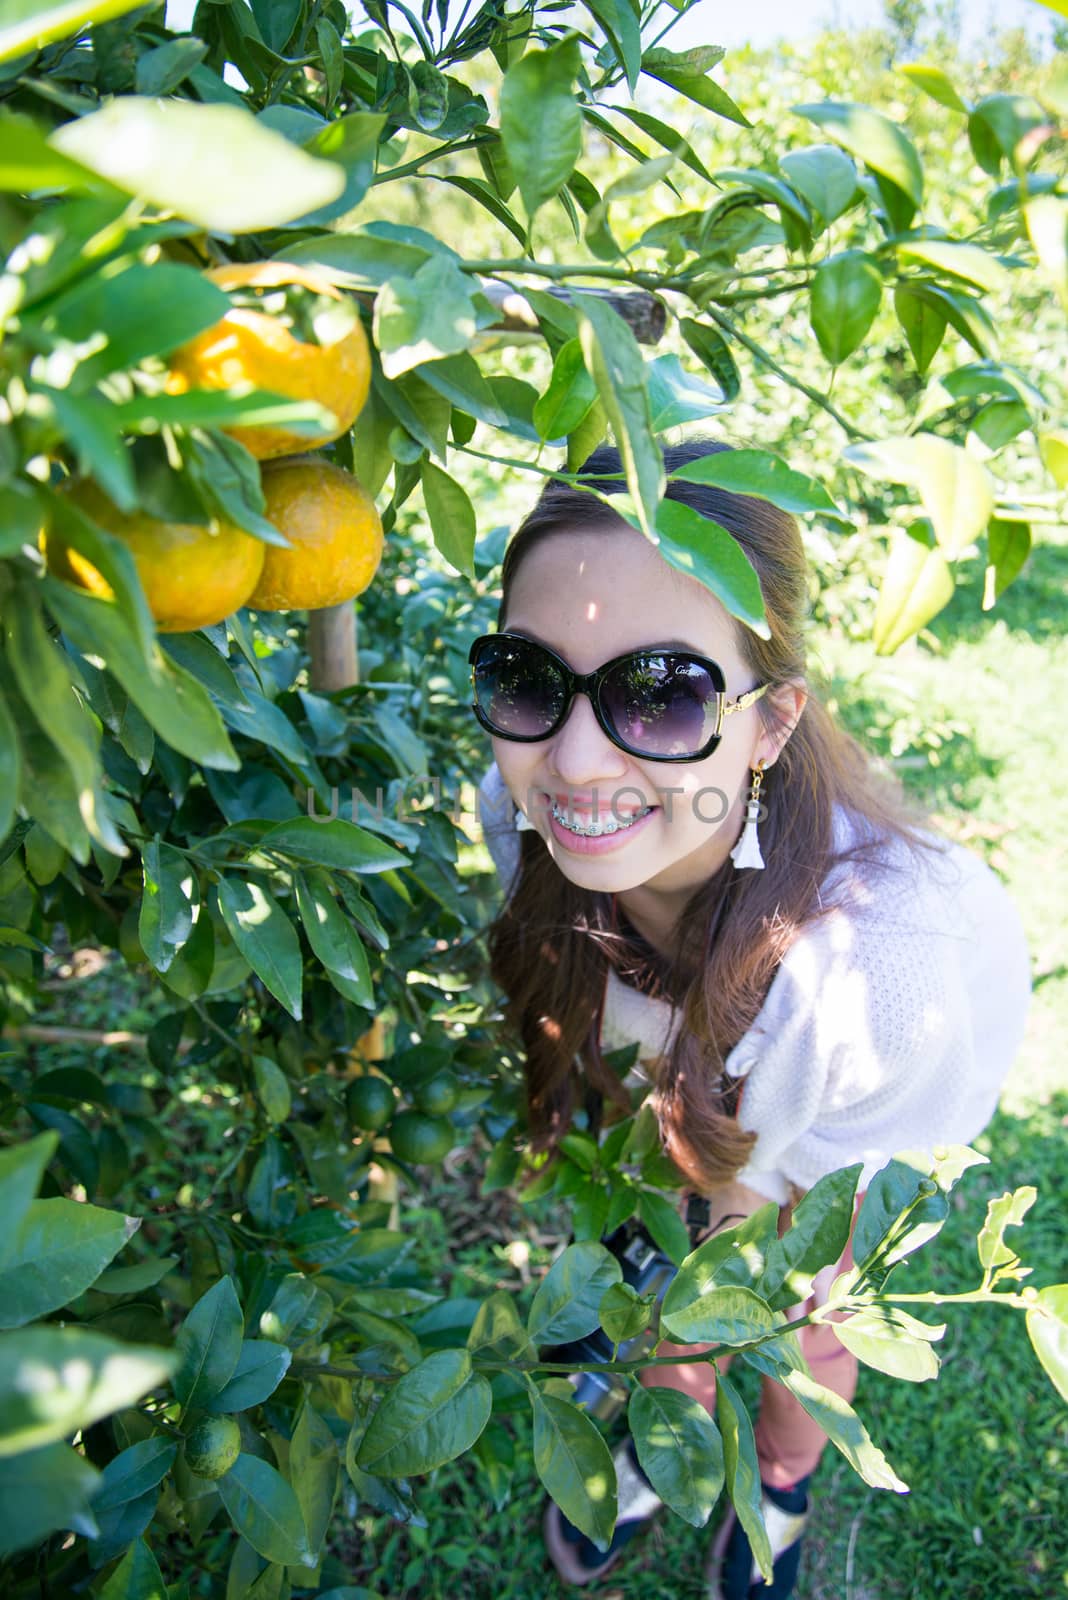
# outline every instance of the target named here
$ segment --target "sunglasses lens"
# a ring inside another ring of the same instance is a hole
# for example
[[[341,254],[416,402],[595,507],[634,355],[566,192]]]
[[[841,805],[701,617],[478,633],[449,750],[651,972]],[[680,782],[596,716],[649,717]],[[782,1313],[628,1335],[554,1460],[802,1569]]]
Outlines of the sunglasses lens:
[[[719,711],[719,690],[707,668],[695,660],[667,652],[652,652],[633,655],[607,675],[601,689],[601,707],[611,727],[632,749],[645,755],[684,757],[702,749],[715,733]]]
[[[477,705],[489,724],[504,737],[536,738],[545,736],[559,719],[566,701],[566,687],[555,664],[536,644],[522,640],[493,638],[481,647],[474,663],[474,692]]]

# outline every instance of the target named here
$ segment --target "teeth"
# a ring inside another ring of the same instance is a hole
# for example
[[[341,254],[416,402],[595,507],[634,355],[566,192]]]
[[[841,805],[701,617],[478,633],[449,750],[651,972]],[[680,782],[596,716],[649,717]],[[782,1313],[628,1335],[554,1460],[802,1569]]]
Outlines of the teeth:
[[[630,827],[648,813],[653,808],[647,807],[626,821],[618,821],[613,816],[604,821],[582,825],[567,816],[556,803],[552,801],[551,806],[552,813],[560,825],[572,832],[582,836],[596,837],[614,833]]]

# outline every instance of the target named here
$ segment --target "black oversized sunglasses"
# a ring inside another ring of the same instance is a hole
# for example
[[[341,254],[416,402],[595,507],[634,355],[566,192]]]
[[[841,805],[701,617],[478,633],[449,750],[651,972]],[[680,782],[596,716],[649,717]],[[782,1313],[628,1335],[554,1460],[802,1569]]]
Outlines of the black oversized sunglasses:
[[[697,761],[711,754],[720,742],[723,718],[754,703],[770,685],[764,683],[733,699],[727,699],[724,674],[717,662],[687,651],[654,648],[635,651],[613,658],[588,675],[578,674],[553,650],[521,635],[506,632],[479,636],[470,647],[472,708],[481,725],[500,738],[521,742],[536,742],[552,735],[562,726],[577,692],[587,693],[602,732],[620,749],[647,760],[672,762]]]

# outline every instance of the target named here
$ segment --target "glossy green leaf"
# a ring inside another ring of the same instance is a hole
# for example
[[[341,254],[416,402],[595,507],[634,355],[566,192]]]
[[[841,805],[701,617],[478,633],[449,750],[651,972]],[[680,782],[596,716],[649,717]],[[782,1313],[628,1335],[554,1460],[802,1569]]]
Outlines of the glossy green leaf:
[[[977,1239],[979,1261],[985,1272],[1016,1262],[1018,1252],[1004,1240],[1005,1230],[1011,1226],[1020,1226],[1037,1198],[1037,1191],[1033,1186],[1027,1185],[992,1199],[988,1203],[986,1217]]]
[[[641,67],[641,50],[640,19],[638,9],[630,0],[584,0],[587,9],[593,14],[609,41],[631,92],[633,94]]]
[[[214,1414],[238,1413],[260,1404],[272,1395],[289,1368],[292,1357],[287,1347],[270,1339],[243,1341],[233,1373],[214,1396],[206,1401],[205,1409]]]
[[[527,1322],[529,1336],[535,1345],[546,1346],[566,1343],[589,1334],[598,1326],[600,1301],[606,1289],[623,1278],[619,1261],[601,1243],[586,1241],[569,1245],[555,1261],[540,1284],[533,1300]]]
[[[175,1394],[185,1410],[203,1407],[218,1395],[234,1374],[242,1349],[243,1318],[232,1278],[227,1274],[205,1292],[186,1317],[178,1333],[175,1346],[178,1357],[178,1365],[173,1382]]]
[[[210,232],[244,233],[277,226],[337,199],[345,186],[345,170],[335,163],[316,159],[261,123],[248,111],[229,105],[206,105],[182,99],[157,100],[136,96],[117,96],[100,110],[60,126],[49,138],[55,148],[135,196],[201,225]],[[228,153],[224,167],[217,160],[220,148]]]
[[[766,1301],[752,1290],[741,1286],[730,1285],[711,1289],[699,1295],[680,1294],[670,1309],[662,1309],[661,1326],[670,1338],[679,1343],[709,1342],[714,1344],[737,1345],[761,1338],[774,1327],[774,1318]]]
[[[573,86],[580,67],[579,41],[572,36],[563,38],[545,50],[528,50],[506,73],[500,96],[500,134],[529,219],[540,207],[556,195],[569,178],[582,150],[582,116]]]
[[[259,1322],[260,1331],[267,1340],[281,1344],[300,1344],[322,1330],[333,1314],[333,1303],[328,1295],[308,1278],[299,1273],[289,1273],[278,1287],[267,1310],[261,1314]]]
[[[252,1068],[257,1097],[272,1123],[282,1123],[289,1117],[292,1099],[289,1081],[273,1059],[265,1055],[257,1054],[252,1056]]]
[[[88,1504],[101,1475],[83,1456],[65,1443],[54,1443],[18,1456],[0,1459],[0,1557],[37,1545],[48,1533],[77,1526],[80,1532],[94,1526],[88,1510]]]
[[[813,122],[873,171],[887,179],[908,196],[916,209],[923,203],[923,174],[921,162],[911,141],[900,127],[882,114],[862,105],[847,102],[825,101],[793,106],[795,112]]]
[[[847,523],[847,518],[824,487],[815,479],[789,466],[780,458],[766,451],[754,449],[731,449],[711,453],[671,472],[670,479],[715,486],[736,493],[763,499],[792,514],[817,514]]]
[[[1057,1285],[1039,1289],[1036,1303],[1029,1307],[1026,1316],[1027,1331],[1036,1355],[1063,1400],[1068,1404],[1068,1285]]]
[[[295,860],[349,872],[380,872],[409,865],[409,858],[367,830],[340,817],[327,821],[305,816],[281,822],[264,834],[259,842],[259,848],[278,851]]]
[[[800,1302],[809,1295],[815,1275],[823,1268],[838,1262],[848,1244],[853,1222],[855,1195],[863,1164],[858,1163],[821,1177],[806,1193],[792,1214],[790,1227],[782,1237],[776,1237],[769,1246],[764,1272],[759,1284],[760,1291],[775,1311]]]
[[[752,1424],[744,1404],[730,1380],[722,1373],[718,1373],[716,1383],[717,1420],[722,1442],[726,1488],[739,1520],[747,1536],[757,1565],[766,1582],[772,1581],[772,1553],[763,1518],[761,1481]]]
[[[982,607],[985,612],[991,608],[1025,567],[1032,548],[1032,532],[1028,523],[992,517],[987,528],[988,565],[986,571]]]
[[[724,53],[717,47],[704,47],[678,52],[662,47],[646,50],[642,57],[642,71],[713,113],[746,127],[752,126],[748,119],[723,88],[710,77],[704,64],[713,65]]]
[[[143,891],[138,924],[138,937],[148,959],[158,972],[166,972],[192,932],[194,908],[199,904],[199,887],[196,873],[185,855],[157,838],[145,843],[142,851]]]
[[[489,1420],[493,1396],[486,1378],[473,1370],[467,1351],[449,1349],[433,1352],[390,1388],[373,1416],[356,1455],[357,1465],[376,1476],[395,1477],[426,1473],[470,1449]]]
[[[994,509],[993,485],[989,473],[969,452],[947,440],[927,433],[846,447],[842,456],[858,469],[879,480],[911,485],[918,491],[926,515],[930,518],[940,550],[951,561],[980,536]]]
[[[373,1004],[373,991],[367,954],[362,940],[330,892],[326,877],[298,874],[295,879],[297,902],[303,925],[313,952],[322,963],[329,979],[339,993],[358,1004],[369,1007]]]
[[[500,1290],[493,1293],[481,1305],[474,1319],[466,1343],[469,1351],[498,1359],[521,1358],[536,1359],[536,1352],[521,1320],[513,1296],[506,1291]]]
[[[663,1196],[650,1190],[642,1190],[638,1197],[638,1213],[645,1228],[662,1251],[677,1265],[690,1253],[689,1233],[678,1211],[677,1206]]]
[[[779,166],[793,187],[826,223],[833,221],[851,205],[858,191],[857,174],[854,163],[847,154],[835,146],[825,144],[789,151],[780,158]]]
[[[303,1514],[309,1550],[319,1560],[339,1487],[340,1465],[338,1445],[328,1424],[306,1398],[290,1441],[289,1472]]]
[[[139,1219],[61,1197],[32,1201],[9,1249],[5,1265],[0,1274],[0,1328],[16,1328],[59,1309],[88,1289],[141,1224]]]
[[[759,579],[751,562],[739,543],[725,528],[683,502],[666,499],[661,502],[656,515],[659,554],[671,565],[701,582],[719,599],[729,613],[737,617],[762,638],[770,637]]]
[[[222,878],[218,885],[219,908],[235,945],[268,990],[297,1021],[302,1016],[302,960],[298,935],[286,913],[270,893],[250,879]]]
[[[0,1236],[0,1269],[4,1268],[16,1253],[20,1229],[37,1194],[45,1168],[56,1153],[59,1137],[53,1132],[45,1132],[26,1142],[0,1149],[0,1215],[5,1220]]]
[[[168,1591],[155,1557],[143,1539],[137,1538],[100,1591],[100,1600],[168,1600]]]
[[[175,1364],[172,1352],[141,1346],[128,1346],[79,1326],[45,1326],[0,1334],[0,1457],[15,1454],[67,1437],[123,1406],[131,1405],[169,1376]]]
[[[467,350],[479,329],[494,317],[485,298],[475,293],[476,280],[461,271],[450,257],[432,254],[414,275],[388,279],[375,297],[374,344],[380,355],[384,375],[391,380],[426,362]]]
[[[614,1346],[636,1337],[647,1328],[651,1320],[654,1309],[652,1295],[642,1295],[629,1283],[623,1281],[610,1285],[601,1298],[598,1314],[601,1327]]]
[[[689,347],[711,374],[723,392],[725,402],[730,402],[737,398],[741,386],[740,377],[733,357],[722,334],[713,326],[701,323],[691,318],[681,318],[679,324],[680,331]]]
[[[705,419],[725,409],[725,396],[720,388],[713,388],[683,368],[676,355],[663,355],[648,364],[648,385],[652,426],[655,433],[661,433],[689,422]]]
[[[948,1212],[946,1197],[930,1175],[931,1163],[924,1153],[902,1152],[876,1173],[867,1187],[853,1232],[853,1256],[857,1265],[862,1266],[878,1252],[885,1260],[906,1253],[900,1246],[911,1241],[911,1249],[917,1248],[925,1239],[913,1236],[912,1219],[924,1217],[923,1206],[935,1201],[942,1218],[937,1223],[933,1214],[930,1218],[931,1226],[925,1237],[930,1237],[938,1231]],[[887,1247],[892,1239],[893,1247],[887,1257]]]
[[[570,339],[557,350],[549,386],[534,406],[534,422],[540,437],[547,441],[555,441],[573,432],[590,410],[597,397],[596,386],[585,365],[579,339]]]
[[[892,537],[890,553],[879,594],[872,636],[877,655],[891,655],[949,604],[954,592],[954,582],[950,568],[941,552],[925,545],[899,530]]]
[[[94,1511],[98,1513],[122,1506],[145,1495],[155,1488],[174,1464],[178,1449],[177,1441],[158,1434],[131,1445],[112,1458],[102,1472],[100,1486],[94,1497]]]
[[[573,300],[579,316],[579,338],[585,365],[594,380],[601,403],[613,429],[622,460],[626,483],[635,503],[640,527],[647,537],[652,537],[665,480],[662,456],[653,434],[645,364],[632,331],[613,308],[591,295],[576,293]]]
[[[534,1389],[531,1393],[533,1412],[533,1448],[535,1469],[542,1484],[567,1518],[603,1552],[611,1540],[617,1514],[617,1491],[615,1471],[610,1451],[595,1424],[585,1413],[569,1401]]]
[[[863,1479],[872,1487],[892,1490],[898,1493],[908,1493],[908,1487],[896,1474],[883,1454],[873,1442],[860,1419],[844,1399],[803,1372],[792,1370],[782,1376],[785,1385]]]
[[[1068,488],[1068,429],[1045,430],[1039,437],[1040,451],[1043,463],[1060,488]]]
[[[943,309],[937,302],[915,293],[909,285],[901,283],[894,290],[894,305],[898,320],[905,334],[918,371],[922,375],[926,374],[931,361],[941,345],[947,325],[947,318]]]
[[[659,119],[633,105],[614,105],[610,109],[623,116],[663,148],[676,153],[677,159],[707,182],[712,182],[710,172],[693,150],[686,136]]]
[[[967,114],[968,109],[947,75],[940,67],[925,62],[911,62],[899,65],[897,69],[935,101],[948,109]]]
[[[860,347],[874,320],[882,298],[882,279],[873,261],[861,250],[847,250],[827,258],[818,268],[811,285],[810,313],[812,325],[824,357],[832,366],[837,366]]]
[[[271,1562],[298,1567],[314,1567],[317,1561],[309,1549],[302,1511],[293,1488],[272,1465],[256,1456],[242,1452],[228,1472],[219,1479],[216,1486],[235,1530],[262,1556]]]
[[[935,240],[912,240],[898,244],[898,253],[903,261],[919,263],[993,293],[1003,290],[1009,283],[1009,272],[995,257],[979,246],[951,241]]]
[[[892,1377],[912,1382],[923,1382],[937,1378],[939,1371],[939,1359],[927,1340],[916,1337],[905,1323],[897,1318],[894,1307],[878,1307],[851,1316],[844,1321],[834,1321],[830,1325],[838,1341],[863,1363]]]
[[[135,365],[148,357],[166,354],[218,322],[230,309],[229,295],[192,267],[162,260],[152,266],[135,263],[118,272],[98,273],[79,281],[37,315],[44,329],[86,346],[86,354],[75,369],[78,383],[94,382],[104,375]],[[98,349],[100,329],[108,330],[106,342]]]
[[[444,470],[428,460],[423,460],[420,469],[424,500],[436,546],[447,562],[459,572],[474,580],[474,548],[477,535],[475,511],[466,490]]]
[[[642,1470],[660,1497],[678,1515],[693,1526],[703,1528],[724,1487],[725,1474],[723,1443],[714,1420],[695,1398],[669,1387],[634,1385],[628,1407],[628,1422]]]

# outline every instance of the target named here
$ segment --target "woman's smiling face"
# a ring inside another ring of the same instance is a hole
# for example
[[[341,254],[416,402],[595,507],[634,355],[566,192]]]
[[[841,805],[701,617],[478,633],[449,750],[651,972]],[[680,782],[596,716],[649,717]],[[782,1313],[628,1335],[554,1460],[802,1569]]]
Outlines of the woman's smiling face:
[[[492,738],[493,757],[513,799],[540,832],[554,861],[570,881],[595,891],[620,892],[643,885],[666,894],[688,893],[720,868],[741,831],[752,766],[761,758],[771,766],[783,737],[768,730],[756,704],[723,719],[721,741],[712,755],[693,763],[648,761],[619,749],[601,730],[587,695],[577,693],[558,732],[533,744]],[[521,634],[553,649],[578,673],[589,673],[619,654],[669,644],[712,658],[722,668],[729,700],[756,686],[756,678],[740,653],[735,623],[705,585],[671,567],[641,533],[622,522],[617,529],[561,530],[540,541],[523,558],[515,574],[501,631]],[[577,822],[622,818],[652,808],[640,821],[594,841],[576,836],[550,814],[551,798]]]

